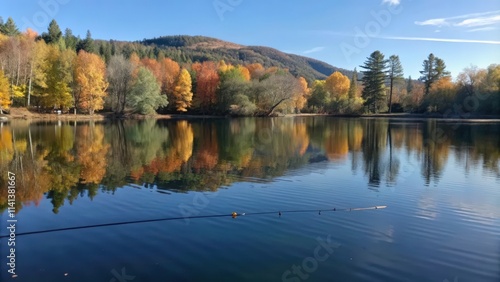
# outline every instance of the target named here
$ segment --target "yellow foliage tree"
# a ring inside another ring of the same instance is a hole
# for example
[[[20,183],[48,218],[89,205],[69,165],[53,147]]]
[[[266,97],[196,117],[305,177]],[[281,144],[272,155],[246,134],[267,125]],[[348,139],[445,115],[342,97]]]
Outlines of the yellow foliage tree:
[[[189,73],[186,69],[183,69],[180,74],[177,80],[176,86],[173,95],[175,100],[174,102],[176,106],[176,110],[182,112],[186,112],[189,107],[190,109],[193,96],[192,89],[192,82],[191,77]]]
[[[0,114],[3,114],[3,110],[8,110],[11,103],[11,100],[9,96],[9,83],[8,79],[4,74],[2,70],[0,70]]]
[[[309,97],[310,97],[310,90],[308,87],[307,81],[303,77],[299,77],[298,81],[300,86],[298,90],[298,91],[294,97],[293,102],[295,109],[299,111],[303,109],[305,106]]]
[[[90,53],[88,53],[82,50],[79,53],[76,61],[75,78],[77,85],[77,90],[80,94],[79,95],[78,104],[82,110],[92,115],[93,115],[95,111],[103,108],[106,91],[108,84],[105,77],[106,71],[106,67],[104,61],[97,55]]]
[[[57,45],[48,45],[43,42],[36,44],[35,50],[36,54],[34,60],[34,75],[35,89],[33,95],[38,98],[40,105],[49,108],[69,108],[73,104],[70,85],[73,77],[72,72],[72,66],[75,56],[74,52],[69,50],[61,51]]]
[[[429,110],[434,111],[444,111],[450,105],[452,105],[455,98],[456,92],[457,94],[456,85],[452,81],[450,76],[446,76],[434,82],[431,87],[430,92],[427,98],[426,98],[429,104]]]
[[[224,60],[220,60],[218,64],[218,68],[220,73],[224,73],[234,68],[235,67],[230,64],[226,64]]]
[[[340,99],[338,98],[343,98],[347,96],[350,86],[350,80],[348,77],[337,71],[336,71],[326,79],[326,89],[330,94],[330,99],[332,100],[335,98]]]
[[[249,81],[251,78],[250,72],[249,69],[244,66],[240,65],[237,66],[238,71],[240,71],[245,81]]]

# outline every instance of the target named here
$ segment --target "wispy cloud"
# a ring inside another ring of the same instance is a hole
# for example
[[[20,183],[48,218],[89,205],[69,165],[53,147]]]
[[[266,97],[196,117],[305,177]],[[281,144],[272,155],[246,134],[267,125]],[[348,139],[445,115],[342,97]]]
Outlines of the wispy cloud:
[[[470,27],[485,26],[494,25],[492,24],[500,23],[500,15],[494,15],[496,16],[485,17],[473,18],[464,20],[456,24],[456,26]]]
[[[415,41],[428,41],[439,42],[460,43],[466,43],[485,44],[489,44],[500,45],[500,41],[482,40],[459,39],[440,38],[422,37],[407,37],[389,36],[379,37],[382,39],[396,40]]]
[[[319,52],[324,50],[326,48],[321,46],[319,47],[315,47],[309,50],[304,51],[303,53],[305,54],[309,54]]]
[[[437,19],[431,19],[420,22],[421,21],[416,21],[415,24],[423,26],[429,25],[432,26],[439,26],[439,27],[451,25],[447,22],[447,20],[443,18],[439,18]]]
[[[474,29],[467,30],[467,32],[476,32],[487,31],[496,30],[497,28],[489,26],[489,27],[476,28]]]
[[[451,17],[430,19],[422,21],[417,21],[414,23],[421,26],[454,27],[463,27],[467,28],[474,27],[481,27],[494,25],[500,23],[500,10],[495,11],[486,12],[478,13],[474,13]]]
[[[396,6],[400,4],[400,0],[383,0],[382,3],[383,4],[387,4]]]

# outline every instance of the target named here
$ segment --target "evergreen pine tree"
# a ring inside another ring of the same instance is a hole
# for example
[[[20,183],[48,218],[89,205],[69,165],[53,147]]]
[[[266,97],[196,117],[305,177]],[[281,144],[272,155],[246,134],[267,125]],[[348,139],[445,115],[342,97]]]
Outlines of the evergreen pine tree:
[[[0,19],[0,33],[1,33],[8,36],[15,36],[20,34],[20,32],[16,25],[14,21],[10,16],[5,23],[3,23],[3,19]]]
[[[357,90],[358,76],[357,69],[355,68],[351,78],[349,91],[348,94],[349,99],[353,99],[355,98],[357,94]]]
[[[369,112],[377,113],[385,110],[387,106],[386,103],[386,89],[385,85],[387,65],[387,60],[385,60],[384,55],[379,51],[375,51],[366,59],[365,64],[360,67],[366,70],[361,72],[364,74],[362,80],[364,88],[362,92],[362,96],[365,100],[365,106]]]
[[[392,111],[392,105],[393,89],[394,83],[398,81],[403,79],[403,68],[400,61],[399,56],[395,55],[391,55],[388,62],[389,64],[389,71],[388,75],[390,83],[389,105],[389,113],[393,112]]]
[[[48,28],[48,32],[44,32],[41,37],[48,44],[59,44],[62,37],[62,33],[59,26],[55,20],[53,19],[49,24]]]
[[[414,88],[413,81],[411,75],[408,77],[406,91],[407,89],[407,95],[410,95],[413,91],[413,86]]]
[[[91,33],[88,29],[85,39],[80,41],[77,46],[77,52],[80,52],[78,51],[83,50],[87,52],[88,53],[96,53],[96,49],[95,46],[94,41],[92,38]]]
[[[423,63],[423,71],[420,71],[421,75],[420,80],[424,82],[425,86],[425,93],[426,97],[429,94],[432,84],[442,78],[450,75],[450,73],[446,70],[446,66],[443,60],[435,56],[431,53],[428,57]]]

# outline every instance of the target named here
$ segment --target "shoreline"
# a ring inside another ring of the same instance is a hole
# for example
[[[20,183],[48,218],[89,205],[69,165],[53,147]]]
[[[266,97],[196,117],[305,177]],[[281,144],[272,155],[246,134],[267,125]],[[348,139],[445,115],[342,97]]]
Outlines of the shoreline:
[[[212,115],[172,114],[161,114],[145,116],[136,114],[126,115],[119,118],[112,113],[100,113],[92,115],[78,114],[65,114],[41,113],[31,112],[22,108],[13,108],[10,114],[4,114],[0,115],[0,122],[8,122],[14,120],[41,121],[86,121],[125,120],[143,120],[147,119],[166,120],[173,120],[214,119],[228,119],[245,118],[243,117],[219,116]],[[406,121],[419,121],[432,119],[449,122],[500,122],[500,115],[471,114],[466,117],[455,115],[446,116],[443,114],[424,114],[402,113],[391,113],[355,115],[327,114],[303,113],[299,114],[289,114],[277,116],[278,118],[303,117],[357,118],[362,119],[398,119]]]

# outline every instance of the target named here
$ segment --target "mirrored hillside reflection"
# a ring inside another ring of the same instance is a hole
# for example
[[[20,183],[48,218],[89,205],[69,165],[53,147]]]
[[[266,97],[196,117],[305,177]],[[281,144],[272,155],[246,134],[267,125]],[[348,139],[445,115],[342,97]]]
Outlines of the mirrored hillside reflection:
[[[410,121],[363,119],[340,119],[321,117],[263,119],[259,118],[200,120],[158,120],[102,122],[81,122],[63,121],[52,123],[30,123],[18,120],[0,125],[0,187],[7,187],[7,171],[17,172],[17,207],[38,203],[44,198],[51,199],[54,214],[66,203],[71,203],[81,197],[95,198],[100,191],[112,193],[125,186],[132,185],[161,192],[215,191],[236,182],[269,181],[289,173],[307,173],[326,166],[316,165],[333,163],[348,167],[356,177],[362,177],[368,188],[377,191],[382,187],[403,185],[407,177],[416,175],[424,180],[425,185],[437,186],[446,167],[451,164],[466,173],[472,169],[479,169],[493,177],[500,178],[500,123],[449,123],[436,120]],[[0,189],[0,208],[3,212],[7,207],[7,189]]]

